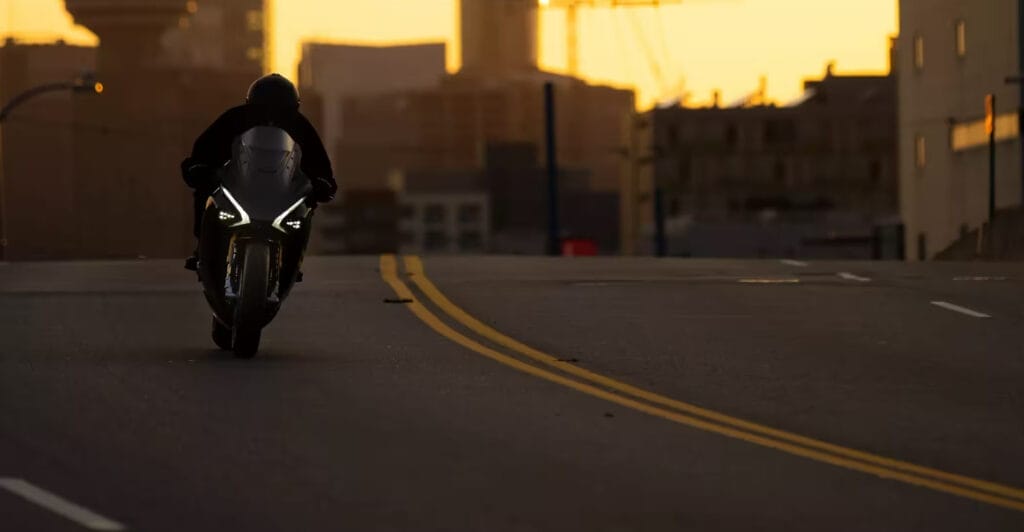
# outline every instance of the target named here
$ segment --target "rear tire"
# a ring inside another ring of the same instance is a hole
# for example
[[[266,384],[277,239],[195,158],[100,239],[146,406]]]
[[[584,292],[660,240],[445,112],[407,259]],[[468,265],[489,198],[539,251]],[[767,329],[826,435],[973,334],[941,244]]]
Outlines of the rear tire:
[[[244,358],[252,358],[258,351],[265,318],[269,284],[269,272],[270,250],[268,244],[258,241],[250,241],[245,244],[244,256],[242,261],[238,293],[238,297],[235,304],[234,323],[232,330],[232,347],[237,357]]]
[[[211,335],[214,342],[222,351],[232,351],[232,329],[224,325],[215,316],[212,320],[212,331]]]

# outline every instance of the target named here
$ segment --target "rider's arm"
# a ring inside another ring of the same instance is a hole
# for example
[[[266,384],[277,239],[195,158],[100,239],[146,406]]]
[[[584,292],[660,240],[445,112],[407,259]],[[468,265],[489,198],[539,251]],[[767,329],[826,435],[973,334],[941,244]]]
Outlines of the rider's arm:
[[[305,174],[312,177],[324,179],[334,183],[334,175],[329,157],[317,132],[310,122],[303,116],[299,114],[296,121],[296,140],[302,149],[302,169]]]
[[[223,165],[230,157],[230,148],[237,125],[242,120],[243,109],[236,107],[225,112],[198,137],[193,146],[191,155],[182,162],[182,168],[183,176],[189,186],[193,188],[203,185],[200,181],[211,178],[213,170]]]

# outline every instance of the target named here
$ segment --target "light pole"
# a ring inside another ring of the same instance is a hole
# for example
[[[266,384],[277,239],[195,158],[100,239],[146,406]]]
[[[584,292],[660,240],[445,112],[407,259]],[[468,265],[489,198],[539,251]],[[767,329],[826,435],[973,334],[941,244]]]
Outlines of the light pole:
[[[73,93],[84,93],[101,94],[104,89],[103,84],[97,81],[91,72],[87,72],[70,81],[45,84],[27,90],[17,95],[0,108],[0,261],[6,260],[8,244],[7,202],[4,148],[3,122],[15,108],[37,96],[50,92],[69,91]]]

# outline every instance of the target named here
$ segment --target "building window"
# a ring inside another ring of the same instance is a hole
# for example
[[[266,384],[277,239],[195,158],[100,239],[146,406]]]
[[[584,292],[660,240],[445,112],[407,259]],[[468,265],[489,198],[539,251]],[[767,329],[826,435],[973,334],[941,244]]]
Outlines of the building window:
[[[739,134],[737,126],[733,124],[729,124],[726,129],[726,143],[728,147],[731,150],[735,151],[738,146]]]
[[[872,184],[876,185],[880,182],[882,178],[883,170],[882,163],[878,160],[872,160],[869,165],[869,179]]]
[[[773,174],[776,184],[785,184],[787,179],[787,170],[785,162],[781,160],[777,160],[774,164],[773,170]]]
[[[264,30],[263,12],[260,10],[248,10],[246,13],[246,24],[249,31],[254,32],[260,32]]]
[[[476,204],[464,204],[459,206],[458,213],[458,219],[460,223],[467,224],[472,224],[479,223],[482,216],[482,209],[480,205]]]
[[[249,60],[254,61],[260,61],[263,57],[263,50],[259,47],[249,47],[246,52],[246,56]]]
[[[794,122],[790,120],[769,120],[764,125],[764,142],[769,145],[792,144],[796,139],[796,126]]]
[[[679,217],[682,213],[682,199],[678,196],[674,196],[670,198],[668,208],[668,215],[672,217]]]
[[[667,146],[674,147],[678,145],[679,137],[678,129],[677,125],[673,124],[667,127]]]
[[[430,251],[434,251],[446,249],[448,245],[448,239],[446,233],[439,231],[430,231],[425,234],[424,249]]]
[[[927,150],[926,141],[924,137],[918,134],[915,139],[915,164],[918,169],[922,169],[925,168],[927,161]]]
[[[957,57],[964,58],[967,52],[967,46],[966,23],[962,20],[956,21],[955,30],[955,46]]]
[[[430,204],[425,207],[425,223],[431,224],[444,223],[446,216],[444,205],[438,204]]]
[[[409,231],[402,231],[400,234],[400,240],[402,245],[408,247],[415,246],[416,242],[416,236],[413,232]]]
[[[914,66],[916,70],[921,70],[924,68],[925,56],[924,38],[920,36],[915,36],[913,43],[913,50]]]
[[[479,232],[473,231],[467,231],[461,233],[459,237],[459,246],[461,250],[468,251],[477,251],[481,249],[483,244],[482,236]]]

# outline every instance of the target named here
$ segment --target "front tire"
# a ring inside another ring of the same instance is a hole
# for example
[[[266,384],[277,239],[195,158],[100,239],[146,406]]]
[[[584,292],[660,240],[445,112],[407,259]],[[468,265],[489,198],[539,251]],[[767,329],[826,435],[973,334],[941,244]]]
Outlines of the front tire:
[[[239,279],[238,295],[235,305],[232,347],[236,355],[241,358],[251,358],[258,352],[266,312],[269,284],[270,249],[267,243],[258,241],[248,241],[245,246]]]
[[[211,335],[214,342],[222,351],[232,351],[232,329],[224,325],[216,317],[212,317],[212,330]]]

